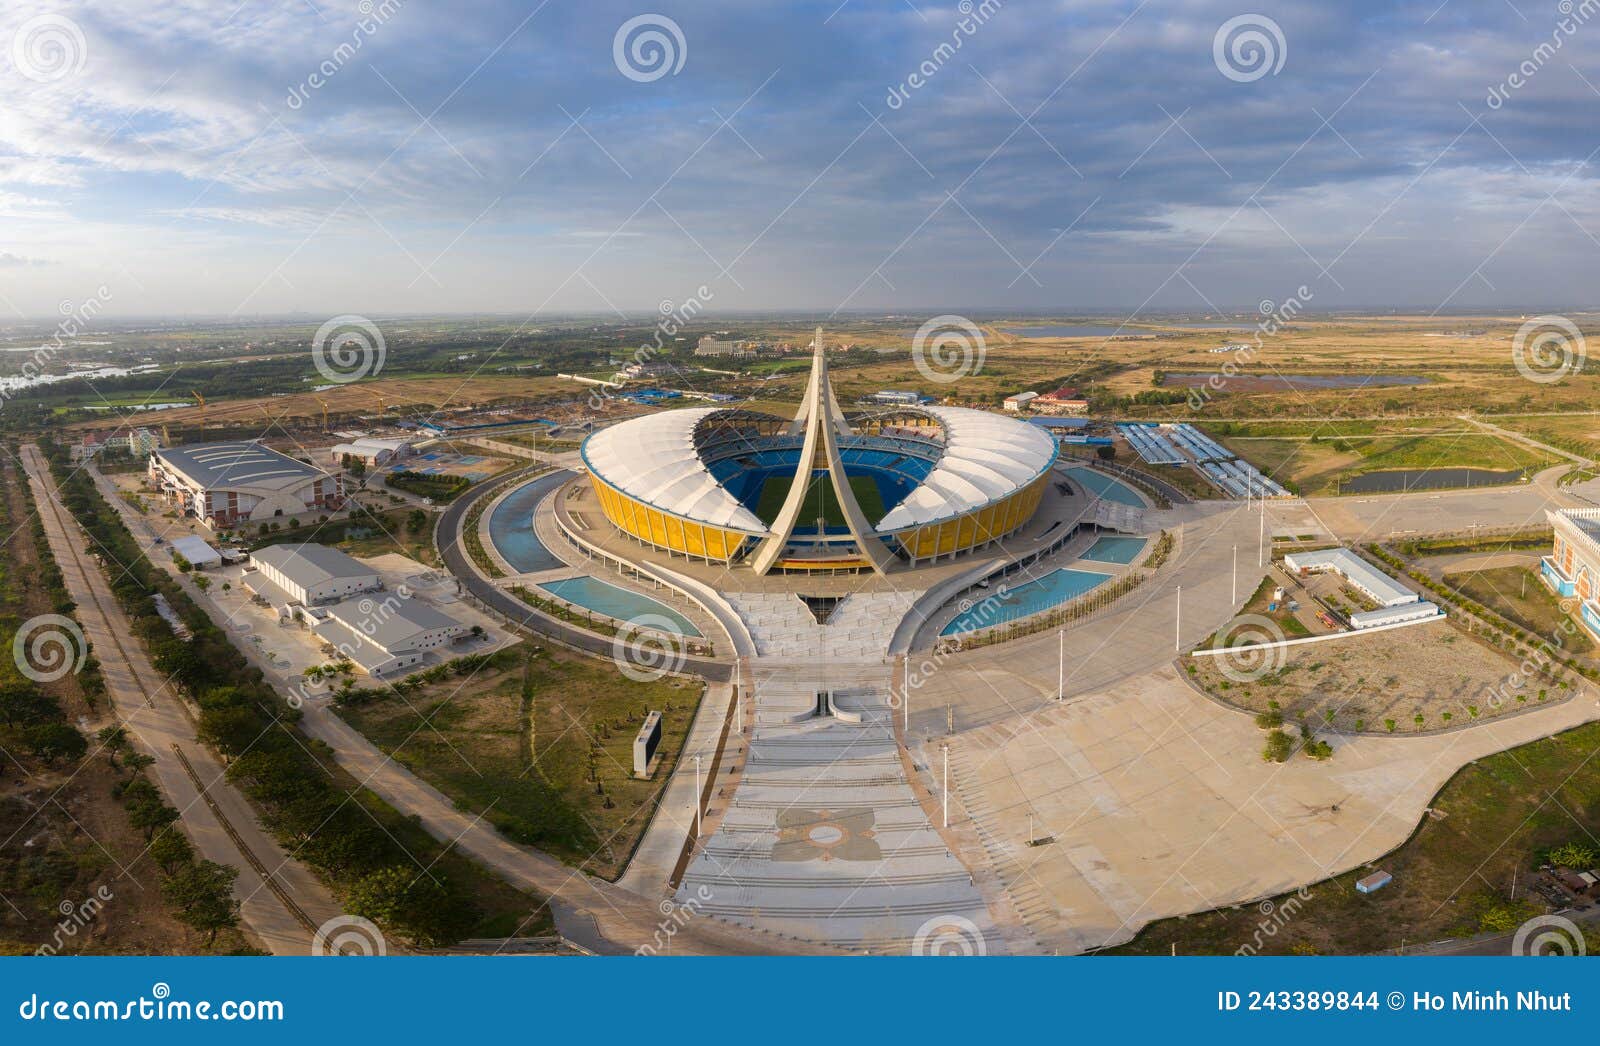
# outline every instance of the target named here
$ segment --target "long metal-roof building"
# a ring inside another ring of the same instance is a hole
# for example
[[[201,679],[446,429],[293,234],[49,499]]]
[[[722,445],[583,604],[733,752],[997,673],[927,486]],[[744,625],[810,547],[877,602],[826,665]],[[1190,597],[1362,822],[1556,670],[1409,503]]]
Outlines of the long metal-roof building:
[[[253,441],[208,443],[172,448],[158,448],[152,453],[147,470],[150,481],[185,514],[196,517],[214,528],[230,528],[240,523],[338,509],[344,503],[341,478]]]

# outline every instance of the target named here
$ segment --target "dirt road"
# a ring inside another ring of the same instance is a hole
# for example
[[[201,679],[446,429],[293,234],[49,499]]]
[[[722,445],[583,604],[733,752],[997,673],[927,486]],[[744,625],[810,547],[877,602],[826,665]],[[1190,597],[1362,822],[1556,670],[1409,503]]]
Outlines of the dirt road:
[[[342,911],[323,884],[261,828],[251,805],[226,779],[218,758],[196,741],[194,724],[180,694],[156,670],[139,644],[96,559],[86,550],[90,540],[61,505],[60,495],[43,456],[35,445],[22,447],[22,461],[40,511],[49,545],[77,608],[78,618],[99,662],[118,718],[125,726],[135,747],[156,759],[151,769],[166,800],[181,812],[182,823],[200,856],[239,870],[235,889],[244,923],[263,948],[277,954],[309,954],[314,929]]]

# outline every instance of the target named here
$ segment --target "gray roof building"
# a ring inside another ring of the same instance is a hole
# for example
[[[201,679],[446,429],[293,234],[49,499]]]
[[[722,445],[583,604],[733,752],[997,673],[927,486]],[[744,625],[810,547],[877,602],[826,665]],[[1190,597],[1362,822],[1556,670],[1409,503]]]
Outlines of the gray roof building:
[[[280,489],[293,487],[327,476],[325,471],[254,442],[224,442],[155,450],[153,454],[171,469],[182,474],[198,486],[209,489],[233,487]]]
[[[289,580],[308,588],[330,580],[367,577],[375,573],[374,569],[361,563],[341,550],[324,545],[308,543],[271,545],[251,552],[251,559],[257,566],[264,565],[272,567]]]

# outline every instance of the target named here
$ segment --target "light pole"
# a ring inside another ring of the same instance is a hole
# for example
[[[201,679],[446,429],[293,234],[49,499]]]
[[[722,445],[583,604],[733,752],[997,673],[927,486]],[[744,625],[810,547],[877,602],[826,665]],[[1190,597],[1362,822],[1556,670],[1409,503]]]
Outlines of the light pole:
[[[903,730],[907,747],[909,748],[909,712],[910,696],[909,651],[903,655],[902,701],[903,709]]]
[[[1175,651],[1181,652],[1181,585],[1176,586],[1175,597]]]
[[[1064,699],[1064,628],[1058,632],[1058,688],[1056,698],[1059,701]]]
[[[698,839],[703,833],[702,811],[703,807],[703,795],[701,781],[701,755],[694,755],[695,773],[696,838]]]
[[[1232,548],[1232,557],[1231,578],[1232,582],[1231,599],[1232,605],[1237,606],[1237,543]]]
[[[733,693],[737,731],[742,737],[744,730],[741,694],[742,672],[742,660],[735,660],[735,677]]]
[[[1260,502],[1261,507],[1260,512],[1258,531],[1258,567],[1263,566],[1264,552],[1264,538],[1265,504],[1266,498],[1264,492]]]
[[[943,763],[942,801],[943,807],[943,828],[949,828],[949,787],[948,783],[949,773],[948,745],[942,745]]]

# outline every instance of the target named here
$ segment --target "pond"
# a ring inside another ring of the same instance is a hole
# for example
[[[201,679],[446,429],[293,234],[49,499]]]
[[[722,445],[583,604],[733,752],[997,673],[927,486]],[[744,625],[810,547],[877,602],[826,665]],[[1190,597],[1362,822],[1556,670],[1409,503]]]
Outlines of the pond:
[[[1003,333],[1019,337],[1033,338],[1108,337],[1113,335],[1146,334],[1151,332],[1112,325],[1069,325],[1043,325],[1028,327],[1001,328]]]
[[[1101,498],[1138,508],[1143,508],[1145,503],[1138,493],[1127,485],[1113,478],[1085,467],[1070,467],[1062,470],[1068,477]]]
[[[489,515],[489,536],[499,555],[518,573],[528,573],[557,568],[566,564],[546,549],[535,533],[532,522],[533,512],[538,502],[550,491],[571,477],[572,473],[562,470],[532,480],[516,488],[501,501]]]
[[[1361,474],[1340,483],[1340,494],[1380,494],[1427,490],[1507,485],[1523,479],[1524,469],[1500,471],[1466,467],[1376,471]]]
[[[1013,587],[1001,583],[980,598],[965,597],[960,601],[964,608],[940,633],[945,636],[969,632],[1040,613],[1090,591],[1110,579],[1111,575],[1097,572],[1062,568],[1042,577]]]
[[[1101,537],[1078,558],[1086,561],[1119,564],[1123,565],[1130,564],[1142,551],[1148,542],[1143,537],[1108,536]]]
[[[568,602],[621,621],[637,621],[648,626],[690,637],[701,637],[702,633],[684,616],[667,605],[644,595],[606,583],[590,576],[579,576],[560,580],[541,583],[539,587]],[[655,620],[643,621],[647,617]]]

